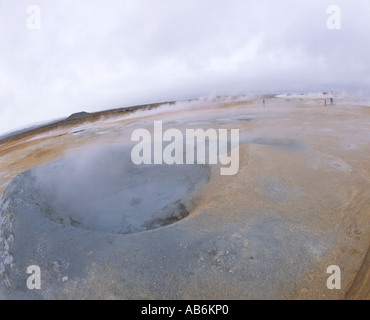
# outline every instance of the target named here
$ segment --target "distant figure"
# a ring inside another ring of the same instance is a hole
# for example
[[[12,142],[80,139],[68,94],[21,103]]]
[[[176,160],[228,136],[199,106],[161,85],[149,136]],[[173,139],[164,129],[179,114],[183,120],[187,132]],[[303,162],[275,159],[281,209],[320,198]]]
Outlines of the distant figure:
[[[325,98],[325,107],[327,104],[327,100]]]
[[[265,100],[263,98],[263,107],[265,107]]]
[[[330,98],[330,102],[332,106],[333,104],[333,98]]]

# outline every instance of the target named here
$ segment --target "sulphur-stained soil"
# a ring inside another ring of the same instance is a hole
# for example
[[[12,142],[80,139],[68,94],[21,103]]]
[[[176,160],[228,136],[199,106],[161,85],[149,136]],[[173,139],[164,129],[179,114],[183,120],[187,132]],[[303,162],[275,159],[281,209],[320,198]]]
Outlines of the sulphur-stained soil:
[[[326,106],[321,99],[265,97],[265,108],[261,99],[240,98],[198,100],[94,114],[79,113],[61,122],[0,140],[0,299],[18,298],[33,299],[369,299],[370,187],[370,108],[355,101],[336,99],[335,104]],[[135,129],[142,128],[153,132],[153,121],[163,121],[163,129],[240,129],[239,170],[236,175],[220,176],[220,165],[188,165],[168,167],[164,165],[136,166],[131,163],[130,151],[134,145],[130,136]],[[41,271],[42,285],[41,290],[29,290],[26,285],[29,265],[38,265]],[[327,267],[337,265],[341,272],[340,289],[327,289]]]

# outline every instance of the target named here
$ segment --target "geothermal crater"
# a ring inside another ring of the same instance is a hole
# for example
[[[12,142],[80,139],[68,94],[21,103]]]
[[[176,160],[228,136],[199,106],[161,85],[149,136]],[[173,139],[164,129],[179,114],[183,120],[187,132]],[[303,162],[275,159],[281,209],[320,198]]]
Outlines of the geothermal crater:
[[[84,152],[58,160],[52,163],[31,170],[30,175],[34,184],[34,191],[33,198],[47,217],[65,226],[73,226],[79,228],[122,234],[142,232],[171,224],[188,216],[195,198],[197,191],[201,186],[209,181],[210,173],[210,168],[205,165],[186,166],[182,165],[173,166],[163,165],[143,165],[137,166],[132,163],[129,150],[116,146],[110,146]]]

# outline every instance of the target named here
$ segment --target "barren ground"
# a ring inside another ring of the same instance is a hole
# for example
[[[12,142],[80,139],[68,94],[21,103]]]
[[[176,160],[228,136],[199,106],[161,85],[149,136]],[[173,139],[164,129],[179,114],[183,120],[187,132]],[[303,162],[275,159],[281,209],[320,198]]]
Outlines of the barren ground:
[[[63,122],[47,130],[41,129],[0,142],[0,195],[18,174],[70,155],[78,155],[81,151],[114,144],[130,145],[131,132],[136,128],[152,129],[154,120],[163,120],[165,128],[184,129],[189,128],[240,129],[240,169],[236,176],[220,176],[216,167],[209,182],[199,190],[189,215],[184,219],[163,228],[131,235],[116,235],[105,243],[103,238],[95,239],[93,234],[89,234],[89,252],[77,261],[91,272],[79,274],[72,255],[65,246],[56,253],[47,247],[40,256],[45,260],[32,262],[47,265],[55,260],[69,262],[60,265],[59,271],[49,270],[48,277],[57,276],[57,282],[35,298],[113,298],[266,299],[370,299],[370,259],[369,255],[370,233],[370,108],[347,100],[338,100],[335,105],[324,107],[323,101],[314,99],[289,99],[267,98],[264,109],[260,100],[192,102],[186,107],[160,108],[128,115],[121,113]],[[1,292],[3,296],[33,298],[32,294],[15,288],[25,276],[20,272],[32,259],[16,249],[21,247],[20,233],[22,221],[16,221],[14,241],[10,245],[9,253],[13,254],[14,264],[0,274]],[[326,268],[331,265],[339,265],[342,272],[342,290],[328,290],[326,286]],[[56,228],[55,239],[50,235],[36,235],[30,230],[24,236],[31,247],[44,241],[55,242],[61,229]],[[71,229],[68,237],[75,239],[80,236],[77,229]],[[72,275],[66,283],[60,281],[69,271]],[[20,218],[14,208],[8,214]],[[109,246],[109,252],[99,248],[100,242],[102,247]],[[7,285],[2,282],[5,278],[9,280]]]

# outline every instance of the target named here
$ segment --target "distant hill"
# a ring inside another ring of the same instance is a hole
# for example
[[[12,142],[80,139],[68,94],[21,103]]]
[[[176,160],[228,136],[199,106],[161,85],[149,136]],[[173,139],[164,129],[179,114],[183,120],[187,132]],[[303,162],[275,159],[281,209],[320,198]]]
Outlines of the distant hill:
[[[86,112],[82,111],[84,112],[81,112],[75,113],[71,115],[67,118],[66,119],[66,120],[77,119],[86,117],[93,114]]]
[[[61,126],[68,125],[72,125],[89,120],[95,120],[102,116],[113,116],[119,114],[124,114],[137,111],[138,110],[147,110],[158,107],[164,104],[174,104],[176,101],[167,101],[165,102],[155,103],[143,105],[139,105],[128,107],[123,107],[90,113],[84,111],[72,114],[68,118],[62,119],[58,119],[51,122],[47,122],[42,124],[36,125],[19,130],[11,132],[5,134],[0,136],[0,142],[4,143],[12,139],[19,139],[29,135],[45,132],[56,128]]]

